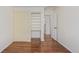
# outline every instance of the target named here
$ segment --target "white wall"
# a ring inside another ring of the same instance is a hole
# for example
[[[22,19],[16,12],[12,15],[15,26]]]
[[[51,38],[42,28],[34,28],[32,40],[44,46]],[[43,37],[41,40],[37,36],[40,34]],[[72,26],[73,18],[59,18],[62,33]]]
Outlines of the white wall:
[[[13,35],[12,30],[12,11],[11,7],[0,7],[0,51],[1,53],[3,49],[4,49],[13,42],[12,40],[13,38],[13,37],[12,33]]]
[[[79,52],[79,45],[78,47],[79,43],[79,7],[74,6],[76,7],[71,6],[73,7],[69,7],[63,6],[65,7],[58,7],[56,10],[58,17],[58,41],[72,52]]]

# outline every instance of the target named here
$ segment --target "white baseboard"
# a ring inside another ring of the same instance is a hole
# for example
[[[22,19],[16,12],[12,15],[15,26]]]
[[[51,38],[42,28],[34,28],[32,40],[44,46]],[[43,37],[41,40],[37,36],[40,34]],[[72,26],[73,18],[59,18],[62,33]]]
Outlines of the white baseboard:
[[[0,51],[0,54],[3,50],[4,52],[4,48],[5,50],[9,45],[13,43],[13,41],[10,41],[6,43],[4,47],[3,45],[3,47]]]
[[[45,41],[43,38],[41,41]]]
[[[31,40],[13,40],[13,42],[31,42]]]
[[[57,40],[56,41],[66,48],[72,53],[72,50],[70,49],[65,45],[61,42]]]

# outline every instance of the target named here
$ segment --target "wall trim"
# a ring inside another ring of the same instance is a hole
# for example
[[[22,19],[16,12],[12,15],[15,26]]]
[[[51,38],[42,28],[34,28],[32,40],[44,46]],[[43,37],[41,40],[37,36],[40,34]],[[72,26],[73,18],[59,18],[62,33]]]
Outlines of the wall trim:
[[[13,41],[10,41],[6,43],[4,47],[0,50],[0,53],[4,51],[7,47],[13,43]]]
[[[70,49],[65,45],[61,42],[57,40],[55,40],[68,50],[72,53],[72,50]]]
[[[65,48],[71,53],[73,52],[69,49],[69,48],[59,41],[54,39],[56,42],[57,42]],[[53,38],[52,37],[52,39],[53,39]]]

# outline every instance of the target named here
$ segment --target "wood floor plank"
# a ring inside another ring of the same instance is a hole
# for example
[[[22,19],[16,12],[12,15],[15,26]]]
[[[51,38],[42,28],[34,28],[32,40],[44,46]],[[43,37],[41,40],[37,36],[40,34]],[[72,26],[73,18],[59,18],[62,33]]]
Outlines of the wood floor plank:
[[[70,53],[70,51],[68,50],[56,41],[53,39],[48,38],[46,39],[44,40],[46,41],[41,42],[40,39],[32,39],[32,40],[31,44],[30,42],[14,42],[2,52],[5,53]]]

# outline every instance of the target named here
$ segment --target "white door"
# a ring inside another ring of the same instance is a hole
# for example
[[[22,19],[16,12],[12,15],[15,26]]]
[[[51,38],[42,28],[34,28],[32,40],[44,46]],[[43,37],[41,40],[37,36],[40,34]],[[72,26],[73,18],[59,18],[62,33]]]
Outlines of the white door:
[[[57,16],[55,12],[52,17],[51,15],[51,37],[55,39],[56,41],[57,39]]]
[[[51,19],[50,15],[45,15],[45,34],[50,35],[51,31],[50,32],[51,26]]]
[[[14,41],[25,41],[23,42],[27,41],[30,42],[31,40],[31,24],[30,13],[25,11],[15,11],[14,14]]]

